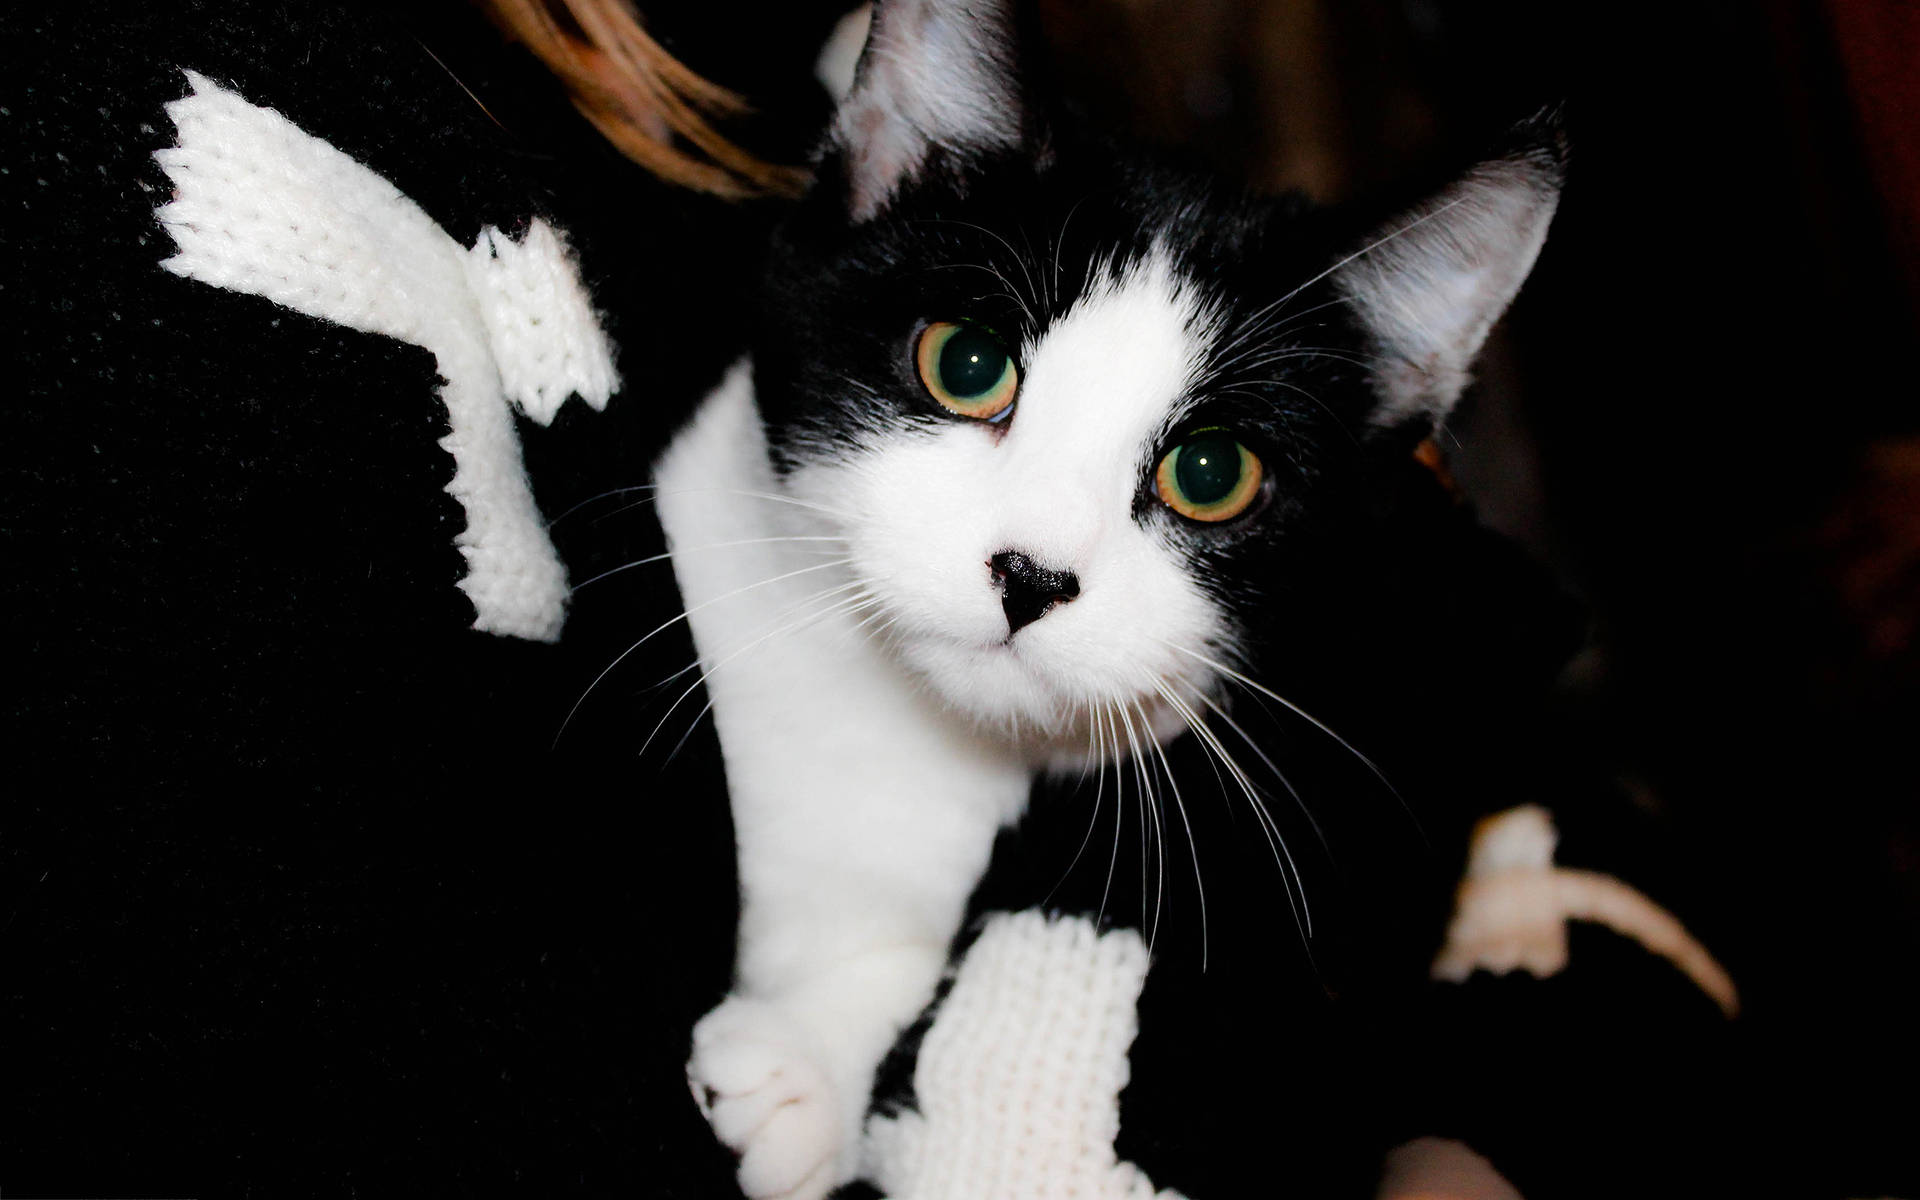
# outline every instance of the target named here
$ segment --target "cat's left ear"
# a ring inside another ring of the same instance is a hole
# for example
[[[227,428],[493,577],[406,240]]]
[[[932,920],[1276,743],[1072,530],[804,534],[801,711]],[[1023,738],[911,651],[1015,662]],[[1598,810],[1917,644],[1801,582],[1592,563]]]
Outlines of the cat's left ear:
[[[979,156],[1018,149],[1023,143],[1026,121],[1018,67],[1020,42],[1013,0],[880,0],[874,5],[870,33],[850,90],[841,102],[832,125],[826,167],[843,171],[850,214],[857,222],[878,214],[900,187],[944,157],[954,166]]]
[[[1566,142],[1557,113],[1544,112],[1515,129],[1507,153],[1477,165],[1436,196],[1386,226],[1332,272],[1333,282],[1372,335],[1379,360],[1374,378],[1383,400],[1372,420],[1389,428],[1419,418],[1437,421],[1448,413],[1468,381],[1470,368],[1494,324],[1516,295],[1540,252],[1557,205],[1565,172]]]

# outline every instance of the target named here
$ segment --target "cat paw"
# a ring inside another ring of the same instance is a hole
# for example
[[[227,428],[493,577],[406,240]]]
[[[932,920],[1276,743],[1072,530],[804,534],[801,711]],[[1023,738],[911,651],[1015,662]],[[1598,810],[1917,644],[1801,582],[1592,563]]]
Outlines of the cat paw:
[[[845,1143],[839,1099],[832,1081],[820,1066],[804,1031],[776,1006],[732,996],[696,1024],[687,1075],[697,1101],[719,1140],[739,1155],[738,1182],[749,1200],[820,1200],[839,1183],[837,1164]]]

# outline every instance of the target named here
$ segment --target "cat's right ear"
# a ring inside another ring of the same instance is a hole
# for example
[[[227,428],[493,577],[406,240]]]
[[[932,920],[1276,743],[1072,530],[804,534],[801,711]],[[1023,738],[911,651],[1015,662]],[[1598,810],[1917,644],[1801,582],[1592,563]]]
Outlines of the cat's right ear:
[[[1474,360],[1494,324],[1518,292],[1540,252],[1558,202],[1566,167],[1566,140],[1557,111],[1546,110],[1513,129],[1506,152],[1479,164],[1436,196],[1388,224],[1331,271],[1336,289],[1356,311],[1376,345],[1375,383],[1383,401],[1373,421],[1383,427],[1443,419],[1461,394]]]
[[[852,83],[833,120],[825,169],[843,172],[849,214],[858,222],[876,215],[905,183],[942,161],[958,167],[971,158],[1016,149],[1023,144],[1026,118],[1018,69],[1018,38],[1012,0],[880,0],[874,6],[869,36]]]

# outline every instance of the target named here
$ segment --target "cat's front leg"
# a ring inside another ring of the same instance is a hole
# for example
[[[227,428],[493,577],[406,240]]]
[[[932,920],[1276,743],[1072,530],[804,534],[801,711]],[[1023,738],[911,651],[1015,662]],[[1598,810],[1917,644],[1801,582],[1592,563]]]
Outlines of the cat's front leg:
[[[794,988],[766,995],[738,989],[695,1027],[688,1077],[716,1136],[740,1156],[738,1176],[743,1192],[754,1199],[814,1200],[855,1175],[858,1143],[875,1069],[903,1026],[927,1003],[944,962],[944,945],[887,947],[826,968]]]
[[[1012,747],[972,731],[864,632],[861,613],[821,601],[842,591],[771,517],[783,514],[747,372],[738,370],[718,389],[656,468],[658,511],[675,551],[674,563],[721,746],[737,842],[742,910],[733,994],[698,1024],[689,1077],[720,1138],[741,1154],[741,1183],[754,1200],[812,1200],[851,1177],[874,1070],[900,1031],[929,1001],[969,895],[987,865],[996,831],[1023,810],[1031,767]]]
[[[812,731],[805,753],[789,745],[780,757],[728,752],[743,905],[733,994],[697,1026],[688,1074],[718,1136],[741,1155],[740,1184],[753,1199],[812,1200],[852,1177],[875,1069],[898,1036],[930,1001],[970,894],[986,866],[998,830],[1024,807],[1029,779],[1022,764],[946,729],[914,708],[911,694],[886,697],[878,665],[845,658],[839,663],[839,712],[865,709],[862,719]],[[793,729],[797,714],[768,711],[759,729]],[[793,691],[761,690],[742,698],[741,708]]]
[[[894,721],[887,737],[859,747],[825,735],[811,762],[839,763],[830,787],[793,764],[784,771],[787,790],[773,789],[752,755],[732,759],[743,906],[734,991],[696,1027],[688,1075],[717,1135],[739,1154],[741,1188],[755,1200],[814,1200],[855,1175],[859,1138],[877,1066],[902,1031],[930,1001],[967,900],[989,858],[996,831],[1024,805],[1028,778],[1019,765],[939,733],[924,721]],[[929,762],[940,764],[931,777],[910,767]],[[876,719],[855,727],[869,733],[881,724]]]

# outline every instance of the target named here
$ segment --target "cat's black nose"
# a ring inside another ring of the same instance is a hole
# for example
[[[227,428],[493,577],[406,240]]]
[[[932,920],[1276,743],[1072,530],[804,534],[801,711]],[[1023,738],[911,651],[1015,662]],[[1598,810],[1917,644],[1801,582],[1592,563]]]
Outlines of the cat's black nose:
[[[1023,627],[1037,620],[1057,604],[1069,602],[1080,594],[1080,584],[1074,572],[1047,570],[1021,551],[1005,550],[993,555],[988,563],[993,583],[1002,590],[1002,605],[1008,621],[1010,637]]]

